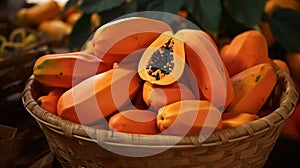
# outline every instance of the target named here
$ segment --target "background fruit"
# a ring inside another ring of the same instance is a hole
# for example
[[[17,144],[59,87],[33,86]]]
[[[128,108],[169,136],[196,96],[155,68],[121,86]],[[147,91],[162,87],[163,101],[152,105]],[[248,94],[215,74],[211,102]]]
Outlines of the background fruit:
[[[52,0],[52,1],[47,2],[40,4],[34,5],[33,7],[29,8],[23,8],[17,12],[17,19],[21,22],[31,26],[36,26],[40,23],[45,20],[50,20],[55,18],[58,17],[61,10],[61,9],[57,1]]]

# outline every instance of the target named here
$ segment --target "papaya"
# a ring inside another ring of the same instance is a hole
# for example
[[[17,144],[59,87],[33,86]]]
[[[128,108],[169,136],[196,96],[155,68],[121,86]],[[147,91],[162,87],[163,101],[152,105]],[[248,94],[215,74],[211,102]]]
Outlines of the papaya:
[[[294,111],[288,119],[287,119],[282,128],[281,133],[287,135],[298,137],[300,137],[300,103],[297,103]]]
[[[213,131],[222,129],[221,115],[222,115],[221,111],[216,108],[210,101],[204,100],[181,100],[183,101],[178,101],[165,106],[159,109],[157,117],[157,123],[158,127],[163,134],[180,135],[188,135],[204,133],[212,133]]]
[[[108,64],[112,64],[115,62],[119,62],[125,57],[135,51],[148,47],[154,40],[160,36],[163,32],[172,30],[170,26],[164,22],[157,20],[148,18],[140,17],[131,17],[129,18],[125,18],[113,21],[103,25],[97,29],[93,36],[92,41],[95,55],[101,59]]]
[[[185,58],[184,43],[180,36],[175,35],[170,31],[162,33],[149,47],[147,47],[140,59],[138,66],[138,72],[140,77],[144,80],[149,82],[153,84],[162,85],[168,85],[173,83],[177,81],[181,76],[184,70],[185,62]]]
[[[156,115],[156,113],[152,111],[146,110],[125,110],[127,111],[122,111],[115,114],[109,119],[109,128],[114,131],[127,133],[140,134],[144,134],[153,135],[161,133],[157,126]]]
[[[242,71],[239,73],[231,77],[232,82],[234,90],[234,99],[227,109],[229,112],[236,113],[240,113],[245,112],[253,114],[257,114],[261,108],[266,102],[268,98],[271,94],[275,86],[277,79],[276,73],[274,69],[271,64],[267,63],[263,63],[254,66]]]
[[[221,110],[226,109],[229,104],[233,101],[233,96],[234,96],[232,83],[231,83],[229,74],[226,67],[220,58],[218,50],[215,44],[212,39],[210,41],[207,35],[203,35],[200,30],[182,29],[175,34],[181,34],[183,39],[184,39],[185,45],[184,45],[187,64],[194,75],[196,81],[191,81],[191,82],[196,82],[198,86],[200,95],[200,99],[204,100],[208,100],[212,102],[215,106]]]
[[[288,66],[286,62],[280,59],[272,59],[273,62],[287,74],[290,75],[290,71]]]
[[[35,26],[39,25],[42,21],[47,20],[55,19],[60,14],[61,10],[61,9],[57,1],[52,0],[44,3],[38,4],[37,4],[29,8],[24,8],[20,9],[17,13],[17,20],[20,21],[20,22],[30,26]]]
[[[196,99],[194,95],[190,89],[185,85],[181,83],[176,83],[178,82],[168,85],[164,86],[152,84],[148,82],[144,82],[143,89],[143,99],[147,105],[147,106],[156,111],[158,111],[162,106],[166,105],[182,100],[191,100]]]
[[[100,59],[92,55],[82,53],[78,52],[69,52],[71,53],[55,54],[50,54],[39,57],[36,61],[33,68],[33,74],[36,80],[42,84],[46,86],[52,86],[57,87],[70,88],[75,85],[87,78],[91,76],[108,70],[111,68],[107,65]]]
[[[269,62],[268,49],[268,45],[266,40],[263,34],[256,30],[248,30],[235,36],[229,44],[225,51],[221,52],[220,55],[227,68],[230,77],[246,69],[258,64],[265,63]]]
[[[71,25],[67,23],[57,19],[52,19],[54,20],[45,20],[40,23],[38,27],[38,30],[45,33],[46,34],[51,37],[60,39],[70,34],[72,30],[72,25]]]
[[[120,109],[128,104],[133,97],[134,97],[141,85],[141,80],[137,74],[135,66],[133,67],[129,64],[117,67],[101,73],[90,77],[78,84],[79,85],[74,86],[62,94],[58,102],[57,107],[58,115],[63,118],[77,123],[86,124],[100,120],[115,113]]]
[[[37,101],[38,105],[45,110],[53,114],[57,115],[57,104],[59,97],[67,90],[64,88],[52,88],[47,95],[40,96]]]
[[[226,128],[230,128],[240,126],[244,124],[246,124],[255,120],[259,119],[259,116],[255,114],[245,113],[234,113],[226,112],[222,114],[222,129]]]

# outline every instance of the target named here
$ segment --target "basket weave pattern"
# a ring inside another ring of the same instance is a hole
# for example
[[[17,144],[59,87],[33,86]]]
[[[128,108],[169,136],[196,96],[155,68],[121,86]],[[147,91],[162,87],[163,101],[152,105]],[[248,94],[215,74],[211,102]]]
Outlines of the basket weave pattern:
[[[115,132],[79,125],[60,118],[44,110],[37,105],[36,100],[41,92],[41,86],[31,75],[23,92],[22,99],[25,107],[30,114],[36,119],[47,138],[51,150],[56,156],[63,167],[94,167],[117,168],[148,168],[161,167],[165,168],[172,167],[200,168],[205,167],[263,167],[279,135],[284,122],[293,113],[298,96],[292,79],[278,68],[276,70],[278,81],[271,100],[275,110],[270,114],[257,120],[241,126],[233,128],[223,129],[212,134],[204,141],[200,143],[197,136],[186,136],[179,141],[176,145],[170,145],[180,137],[161,135],[151,139],[143,140],[147,136]],[[107,150],[99,145],[99,143],[115,149],[130,150],[133,148],[146,148],[150,149],[172,147],[164,152],[152,156],[142,157],[129,157],[116,154]]]

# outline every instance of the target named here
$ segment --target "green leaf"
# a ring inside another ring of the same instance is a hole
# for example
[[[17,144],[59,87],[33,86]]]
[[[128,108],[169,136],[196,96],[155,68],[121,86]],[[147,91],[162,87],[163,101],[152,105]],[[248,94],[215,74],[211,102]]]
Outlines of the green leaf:
[[[78,20],[74,26],[72,31],[70,35],[70,40],[69,49],[72,51],[80,49],[84,44],[91,34],[91,25],[90,14],[83,14],[81,18]]]
[[[125,15],[127,12],[128,8],[127,4],[122,4],[124,5],[121,5],[111,10],[101,12],[97,13],[101,16],[101,23],[102,25],[107,23],[108,22]]]
[[[126,0],[82,0],[81,4],[79,5],[78,9],[82,10],[83,12],[88,14],[97,13],[108,11],[120,6],[127,2],[124,1]]]
[[[237,21],[245,25],[245,26],[253,28],[253,27],[257,25],[263,13],[265,4],[265,0],[226,0],[225,4],[226,3],[228,11],[233,18]]]
[[[201,26],[209,32],[213,34],[215,34],[218,32],[220,23],[221,14],[222,10],[221,5],[221,0],[188,0],[186,6],[187,10]]]
[[[164,0],[164,7],[163,11],[166,12],[170,13],[177,14],[177,12],[181,9],[184,4],[184,0]]]
[[[79,0],[68,0],[64,7],[62,11],[62,13],[65,13],[68,9],[77,4]]]
[[[272,16],[268,19],[272,33],[274,36],[276,40],[283,48],[289,52],[300,52],[300,13],[297,12],[290,9],[284,9],[282,8],[275,11]]]

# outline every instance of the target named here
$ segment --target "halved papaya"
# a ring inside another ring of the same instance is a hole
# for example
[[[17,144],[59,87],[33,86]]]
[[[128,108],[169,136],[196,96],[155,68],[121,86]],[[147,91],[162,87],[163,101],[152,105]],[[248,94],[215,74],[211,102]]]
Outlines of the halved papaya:
[[[141,58],[138,67],[138,72],[140,77],[144,80],[149,82],[153,84],[162,85],[167,85],[171,84],[179,79],[182,74],[184,70],[185,62],[185,58],[184,43],[181,37],[175,34],[175,36],[171,31],[167,31],[162,34],[146,49]]]

